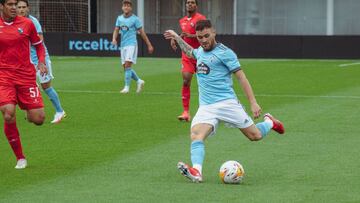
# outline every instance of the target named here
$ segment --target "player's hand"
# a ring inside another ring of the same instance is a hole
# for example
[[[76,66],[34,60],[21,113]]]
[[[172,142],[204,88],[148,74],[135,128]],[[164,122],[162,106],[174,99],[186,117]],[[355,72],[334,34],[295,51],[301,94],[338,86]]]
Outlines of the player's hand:
[[[260,106],[255,102],[251,104],[251,110],[255,119],[259,118],[261,114],[262,111]]]
[[[148,53],[151,54],[154,52],[154,48],[151,44],[149,47],[148,45]]]
[[[48,72],[48,70],[45,64],[43,63],[38,63],[37,68],[40,72],[41,76],[43,76],[47,74]]]
[[[117,40],[112,40],[111,44],[112,42],[112,46],[113,45],[117,46],[118,45]]]
[[[178,50],[177,49],[176,41],[173,39],[171,39],[171,46],[174,51]]]
[[[169,40],[174,39],[177,37],[179,37],[179,36],[175,31],[171,30],[168,30],[164,32],[164,35],[165,39],[171,39]]]

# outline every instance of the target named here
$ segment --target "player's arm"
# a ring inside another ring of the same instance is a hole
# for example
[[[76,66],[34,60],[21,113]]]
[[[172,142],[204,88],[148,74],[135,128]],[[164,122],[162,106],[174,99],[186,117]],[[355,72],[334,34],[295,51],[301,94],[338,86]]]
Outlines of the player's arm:
[[[138,31],[140,35],[145,42],[147,46],[148,50],[148,53],[151,54],[153,53],[154,49],[150,41],[145,32],[143,28],[140,28]]]
[[[165,39],[175,40],[178,44],[180,48],[188,57],[196,59],[195,58],[193,53],[194,49],[181,38],[175,31],[171,30],[166,30],[164,34]]]
[[[113,33],[112,40],[112,44],[114,45],[118,45],[117,40],[119,33],[120,27],[118,27],[116,26]]]
[[[244,72],[240,69],[234,73],[242,88],[247,98],[250,103],[254,118],[256,118],[260,117],[261,113],[261,108],[257,103],[256,99],[251,86]]]
[[[33,23],[31,23],[30,26],[29,38],[31,45],[35,47],[37,55],[39,61],[37,67],[38,70],[40,70],[41,75],[47,74],[48,71],[45,64],[45,47],[42,40],[41,40]]]
[[[192,38],[196,38],[196,34],[191,34],[186,32],[182,32],[180,35],[180,37],[181,37],[184,38],[182,37]]]

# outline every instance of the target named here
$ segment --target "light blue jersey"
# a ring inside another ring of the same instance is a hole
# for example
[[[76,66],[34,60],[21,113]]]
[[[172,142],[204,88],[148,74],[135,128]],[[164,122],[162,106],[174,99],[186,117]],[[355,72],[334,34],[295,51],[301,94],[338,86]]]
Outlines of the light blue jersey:
[[[193,50],[193,54],[197,61],[197,78],[199,90],[199,101],[200,105],[206,105],[215,103],[223,100],[230,99],[238,99],[233,89],[232,74],[240,69],[240,64],[235,53],[230,49],[224,45],[219,42],[212,51],[204,51],[202,47]]]
[[[132,15],[128,17],[124,17],[124,15],[118,16],[115,26],[120,28],[119,34],[120,32],[121,36],[121,47],[130,46],[136,46],[137,44],[137,30],[141,29],[142,27],[142,23],[141,23],[139,18],[136,15],[132,14]]]
[[[29,14],[29,19],[31,19],[31,20],[35,26],[36,29],[38,34],[43,34],[42,28],[38,20],[34,17],[30,15]],[[31,53],[30,51],[31,55],[31,60],[33,63],[33,64],[37,65],[38,63],[38,59],[35,47],[33,46],[31,46]],[[46,44],[44,44],[46,55],[45,61],[46,59],[46,61],[50,61],[50,57],[47,49],[45,45]]]

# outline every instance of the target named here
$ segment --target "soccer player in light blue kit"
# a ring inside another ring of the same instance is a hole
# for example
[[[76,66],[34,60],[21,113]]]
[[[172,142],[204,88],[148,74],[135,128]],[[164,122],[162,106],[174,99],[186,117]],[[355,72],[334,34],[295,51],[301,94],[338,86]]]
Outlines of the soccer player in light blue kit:
[[[164,33],[165,39],[175,39],[182,51],[189,56],[197,60],[197,76],[199,91],[199,101],[200,105],[191,125],[191,155],[192,167],[180,161],[177,166],[181,173],[183,175],[194,182],[202,182],[202,167],[205,154],[204,140],[209,136],[215,133],[219,122],[222,121],[233,127],[239,128],[242,133],[251,141],[257,141],[263,139],[269,132],[272,129],[282,135],[285,131],[282,123],[269,114],[264,114],[264,121],[255,125],[251,117],[247,114],[238,100],[233,88],[232,79],[232,73],[237,78],[251,105],[251,109],[255,119],[261,116],[261,109],[257,102],[250,84],[241,68],[236,55],[233,51],[224,45],[216,42],[215,38],[216,34],[209,20],[202,20],[197,22],[196,27],[196,35],[201,45],[198,49],[194,49],[185,42],[173,30],[169,30]]]
[[[124,94],[129,93],[130,88],[131,78],[137,82],[137,88],[136,92],[140,93],[145,83],[143,80],[142,81],[131,66],[136,63],[138,51],[137,39],[136,37],[138,32],[142,38],[145,42],[147,46],[149,54],[153,53],[154,49],[148,38],[138,17],[132,13],[132,2],[129,0],[123,0],[122,10],[123,14],[119,16],[116,21],[115,28],[113,34],[112,44],[117,46],[118,44],[117,39],[120,32],[121,36],[121,58],[122,64],[124,68],[125,78],[125,87],[119,92]]]
[[[58,94],[55,90],[51,85],[51,80],[55,77],[53,77],[50,58],[47,50],[45,46],[46,54],[46,66],[48,69],[48,73],[44,75],[41,75],[39,71],[37,71],[37,76],[41,84],[42,88],[48,96],[54,107],[56,111],[54,118],[51,122],[53,124],[61,122],[61,121],[66,115],[66,114],[61,105]],[[42,41],[44,41],[43,36],[42,28],[38,20],[34,17],[30,15],[29,14],[30,8],[29,10],[29,5],[28,0],[18,0],[17,7],[17,11],[18,15],[30,18],[35,26],[39,36]],[[38,59],[35,48],[32,45],[31,50],[31,60],[33,64],[37,65],[38,63]]]

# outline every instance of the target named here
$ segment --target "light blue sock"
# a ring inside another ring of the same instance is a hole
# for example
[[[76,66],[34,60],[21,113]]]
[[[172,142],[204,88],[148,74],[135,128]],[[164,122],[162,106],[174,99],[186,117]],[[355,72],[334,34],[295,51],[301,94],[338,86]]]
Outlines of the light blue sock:
[[[48,88],[44,90],[46,94],[47,94],[56,110],[56,112],[63,112],[63,107],[62,109],[61,104],[57,93],[53,87],[49,87],[51,88]]]
[[[268,134],[271,129],[271,124],[267,122],[263,122],[256,124],[256,126],[260,131],[262,135],[263,138]]]
[[[133,80],[138,81],[140,79],[136,73],[133,69],[131,69],[132,73],[131,77],[132,77]]]
[[[202,141],[196,140],[198,141],[193,141],[191,144],[191,157],[192,165],[196,165],[195,164],[203,166],[202,165],[204,160],[205,152],[204,142]]]
[[[125,68],[125,86],[129,87],[131,82],[132,72],[131,68]]]

